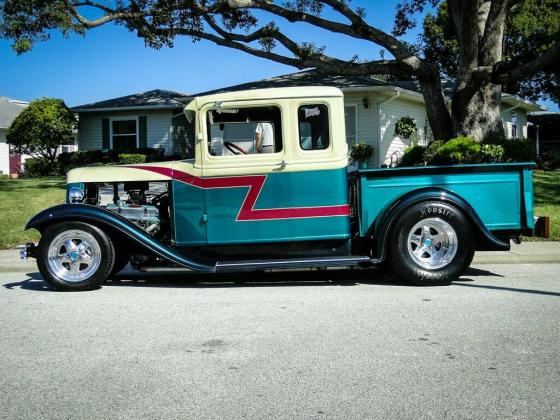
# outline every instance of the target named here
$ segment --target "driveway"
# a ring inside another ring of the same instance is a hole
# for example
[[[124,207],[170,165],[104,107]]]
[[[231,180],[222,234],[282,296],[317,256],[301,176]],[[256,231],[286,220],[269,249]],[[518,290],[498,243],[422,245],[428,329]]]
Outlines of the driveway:
[[[149,277],[127,274],[94,292],[56,293],[47,288],[37,273],[0,273],[0,349],[0,417],[7,418],[280,418],[558,418],[560,411],[560,279],[560,264],[489,264],[470,269],[466,276],[451,286],[427,288],[410,286],[377,271],[348,270],[314,271],[212,277],[162,274]]]

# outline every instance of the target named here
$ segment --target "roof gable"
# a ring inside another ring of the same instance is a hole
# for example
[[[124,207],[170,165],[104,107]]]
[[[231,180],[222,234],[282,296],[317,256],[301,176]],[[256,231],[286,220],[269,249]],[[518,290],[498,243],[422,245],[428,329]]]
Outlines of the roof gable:
[[[189,95],[168,90],[156,89],[151,91],[142,92],[115,98],[78,106],[71,108],[76,112],[82,112],[108,110],[121,110],[126,108],[131,109],[141,108],[148,109],[167,109],[182,108],[183,106],[179,99]]]
[[[0,96],[0,128],[5,129],[9,128],[16,117],[28,106],[28,102],[23,101]]]

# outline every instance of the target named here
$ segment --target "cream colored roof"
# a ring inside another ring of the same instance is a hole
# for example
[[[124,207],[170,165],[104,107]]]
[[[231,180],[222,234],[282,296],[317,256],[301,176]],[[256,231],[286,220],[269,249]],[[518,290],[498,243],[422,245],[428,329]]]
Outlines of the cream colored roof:
[[[222,93],[196,97],[195,99],[201,104],[219,101],[247,100],[270,99],[281,99],[314,97],[343,97],[343,93],[340,89],[333,87],[312,86],[308,87],[291,87],[277,88],[257,89],[242,91]]]

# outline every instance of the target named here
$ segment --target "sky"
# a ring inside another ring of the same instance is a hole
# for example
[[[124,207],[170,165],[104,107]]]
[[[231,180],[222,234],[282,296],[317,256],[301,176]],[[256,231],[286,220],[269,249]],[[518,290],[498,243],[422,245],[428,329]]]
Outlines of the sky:
[[[12,51],[9,40],[0,40],[0,95],[27,101],[42,97],[61,97],[71,107],[97,101],[155,89],[165,89],[190,94],[293,72],[297,69],[203,41],[195,43],[186,38],[177,38],[174,47],[156,50],[145,47],[142,40],[122,27],[107,25],[89,31],[84,38],[73,34],[66,40],[56,32],[48,42],[37,43],[32,51],[19,56]],[[278,22],[288,35],[301,42],[313,42],[327,47],[326,53],[341,58],[351,58],[355,53],[361,58],[377,59],[382,48],[372,44],[317,29],[305,24],[290,25]],[[392,27],[396,1],[379,1],[355,0],[351,4],[365,7],[368,21],[383,30],[390,31]],[[410,42],[415,41],[418,34],[417,29],[409,32],[404,38]],[[558,110],[558,105],[548,102],[543,105],[552,110]]]

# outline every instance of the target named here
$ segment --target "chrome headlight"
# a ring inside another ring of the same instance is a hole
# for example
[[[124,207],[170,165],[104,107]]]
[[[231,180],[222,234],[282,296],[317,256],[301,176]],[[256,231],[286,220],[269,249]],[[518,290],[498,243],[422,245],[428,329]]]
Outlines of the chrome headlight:
[[[80,188],[76,187],[71,187],[68,194],[69,202],[74,204],[77,203],[83,203],[85,195],[84,191]]]

